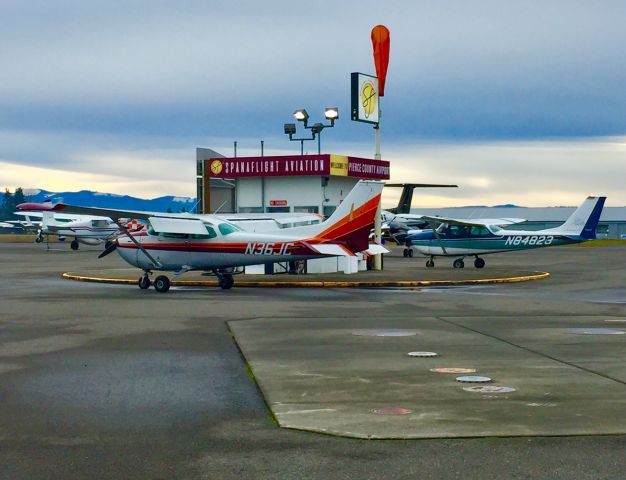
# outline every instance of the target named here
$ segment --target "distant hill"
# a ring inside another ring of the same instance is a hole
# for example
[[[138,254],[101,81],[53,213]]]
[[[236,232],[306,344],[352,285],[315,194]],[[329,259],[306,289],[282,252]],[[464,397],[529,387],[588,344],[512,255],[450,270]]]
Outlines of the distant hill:
[[[195,208],[196,202],[196,198],[186,197],[164,196],[151,199],[144,199],[126,195],[121,195],[84,190],[76,192],[53,192],[37,189],[25,189],[24,192],[30,202],[35,202],[39,203],[49,200],[53,203],[65,203],[79,206],[109,208],[129,210],[135,210],[165,212],[169,209],[173,212],[180,212],[183,208],[187,211],[191,211]]]

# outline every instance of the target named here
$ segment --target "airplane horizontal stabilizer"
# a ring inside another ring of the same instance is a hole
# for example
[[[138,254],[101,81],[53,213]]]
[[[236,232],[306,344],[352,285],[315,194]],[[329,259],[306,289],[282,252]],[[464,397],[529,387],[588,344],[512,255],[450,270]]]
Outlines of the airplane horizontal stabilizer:
[[[389,253],[390,251],[381,245],[375,244],[370,244],[368,249],[363,252],[369,255],[382,254]]]
[[[310,246],[319,253],[324,255],[341,256],[354,256],[355,254],[345,247],[341,246],[343,245],[326,243],[324,244],[315,244]]]

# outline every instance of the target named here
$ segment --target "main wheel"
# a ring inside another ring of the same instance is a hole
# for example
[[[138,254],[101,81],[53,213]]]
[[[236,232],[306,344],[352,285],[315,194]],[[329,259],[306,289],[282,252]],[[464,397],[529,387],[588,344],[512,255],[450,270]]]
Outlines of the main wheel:
[[[413,250],[409,248],[408,251],[408,257],[413,257],[414,252],[413,251]]]
[[[403,257],[408,257],[409,255],[409,249],[405,248],[404,247],[403,253]]]
[[[79,248],[79,242],[75,239],[71,241],[70,246],[72,250],[78,250]]]
[[[426,266],[428,268],[434,268],[435,264],[433,259],[429,259],[428,261],[427,259]]]
[[[464,268],[464,263],[463,259],[459,259],[461,258],[457,259],[453,262],[453,267],[458,269],[463,268]]]
[[[44,239],[43,238],[42,236],[38,236],[35,238],[35,242],[38,243],[42,243]]]
[[[483,268],[485,266],[485,262],[483,258],[477,257],[474,262],[475,269],[476,268],[480,269]]]
[[[138,279],[138,284],[139,288],[144,290],[149,288],[151,286],[151,282],[150,278],[146,275],[143,276]]]
[[[227,290],[233,287],[234,281],[233,277],[229,274],[225,274],[220,277],[218,282],[220,287],[223,289]]]
[[[170,281],[168,277],[163,275],[161,275],[156,278],[154,282],[154,287],[156,291],[160,293],[164,293],[168,291],[170,287]]]

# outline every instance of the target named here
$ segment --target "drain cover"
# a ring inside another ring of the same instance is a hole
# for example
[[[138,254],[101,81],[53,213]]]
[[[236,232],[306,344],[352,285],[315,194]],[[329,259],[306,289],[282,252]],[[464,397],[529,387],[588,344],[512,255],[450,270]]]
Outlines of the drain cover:
[[[416,351],[414,352],[410,352],[406,355],[413,357],[420,357],[424,358],[431,357],[436,357],[439,355],[435,352],[424,352]]]
[[[626,332],[622,330],[618,329],[610,328],[568,328],[568,333],[576,334],[599,335],[618,335],[625,334]]]
[[[451,373],[455,374],[470,373],[475,373],[477,369],[468,368],[446,367],[440,367],[436,368],[431,368],[430,370],[431,372],[440,373]]]
[[[379,415],[404,415],[411,414],[412,410],[400,407],[383,407],[372,410],[372,413]]]
[[[513,387],[490,385],[484,386],[475,386],[463,387],[464,392],[465,391],[477,393],[509,393],[517,391]]]
[[[492,381],[493,380],[489,377],[483,376],[473,376],[469,375],[471,376],[462,376],[456,377],[456,381],[464,383],[487,383]]]
[[[401,329],[388,329],[384,330],[378,329],[366,329],[364,330],[356,330],[352,332],[353,335],[360,336],[390,337],[394,337],[413,336],[418,334],[419,332],[415,330]]]

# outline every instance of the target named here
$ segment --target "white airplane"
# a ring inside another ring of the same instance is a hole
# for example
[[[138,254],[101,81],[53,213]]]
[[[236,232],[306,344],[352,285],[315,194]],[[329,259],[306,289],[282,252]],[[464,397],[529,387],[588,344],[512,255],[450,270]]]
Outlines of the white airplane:
[[[68,214],[46,211],[50,204],[46,203],[23,204],[24,208],[43,211],[18,211],[14,213],[26,218],[22,221],[11,221],[37,232],[36,243],[40,243],[50,235],[56,235],[63,240],[67,237],[73,238],[69,246],[74,250],[78,250],[80,242],[91,246],[104,243],[107,248],[120,230],[117,225],[110,217],[79,214]],[[273,231],[291,226],[314,224],[321,222],[321,217],[315,214],[299,213],[252,213],[250,214],[218,214],[217,217],[240,226],[245,230],[255,232]],[[196,214],[182,213],[181,218],[194,218]],[[156,217],[162,213],[153,212]]]
[[[62,239],[69,237],[73,238],[70,244],[71,250],[77,250],[80,243],[91,245],[96,245],[109,242],[115,237],[119,230],[117,224],[107,217],[88,215],[74,215],[60,214],[49,211],[36,212],[30,210],[45,208],[46,204],[39,204],[27,203],[22,205],[27,206],[28,211],[19,211],[14,214],[24,216],[30,224],[35,225],[31,219],[39,219],[37,232],[36,243],[44,242],[44,237],[55,235]]]
[[[234,284],[233,275],[238,267],[257,264],[294,261],[332,256],[354,257],[357,252],[365,251],[370,254],[389,252],[379,245],[369,245],[368,235],[379,205],[383,182],[375,181],[359,181],[343,202],[327,220],[318,224],[282,229],[267,233],[248,232],[233,224],[214,215],[197,215],[126,211],[59,204],[47,207],[48,211],[107,216],[113,219],[125,234],[118,236],[114,243],[100,254],[100,258],[116,249],[126,262],[143,270],[144,274],[137,283],[141,289],[148,289],[152,283],[149,276],[154,271],[174,271],[176,276],[191,270],[210,272],[217,276],[221,289],[229,289]],[[149,223],[149,229],[134,233],[129,232],[121,221],[122,218],[146,219]],[[163,274],[154,279],[154,287],[159,292],[169,291],[170,279]],[[28,208],[29,204],[19,205],[18,209]]]

